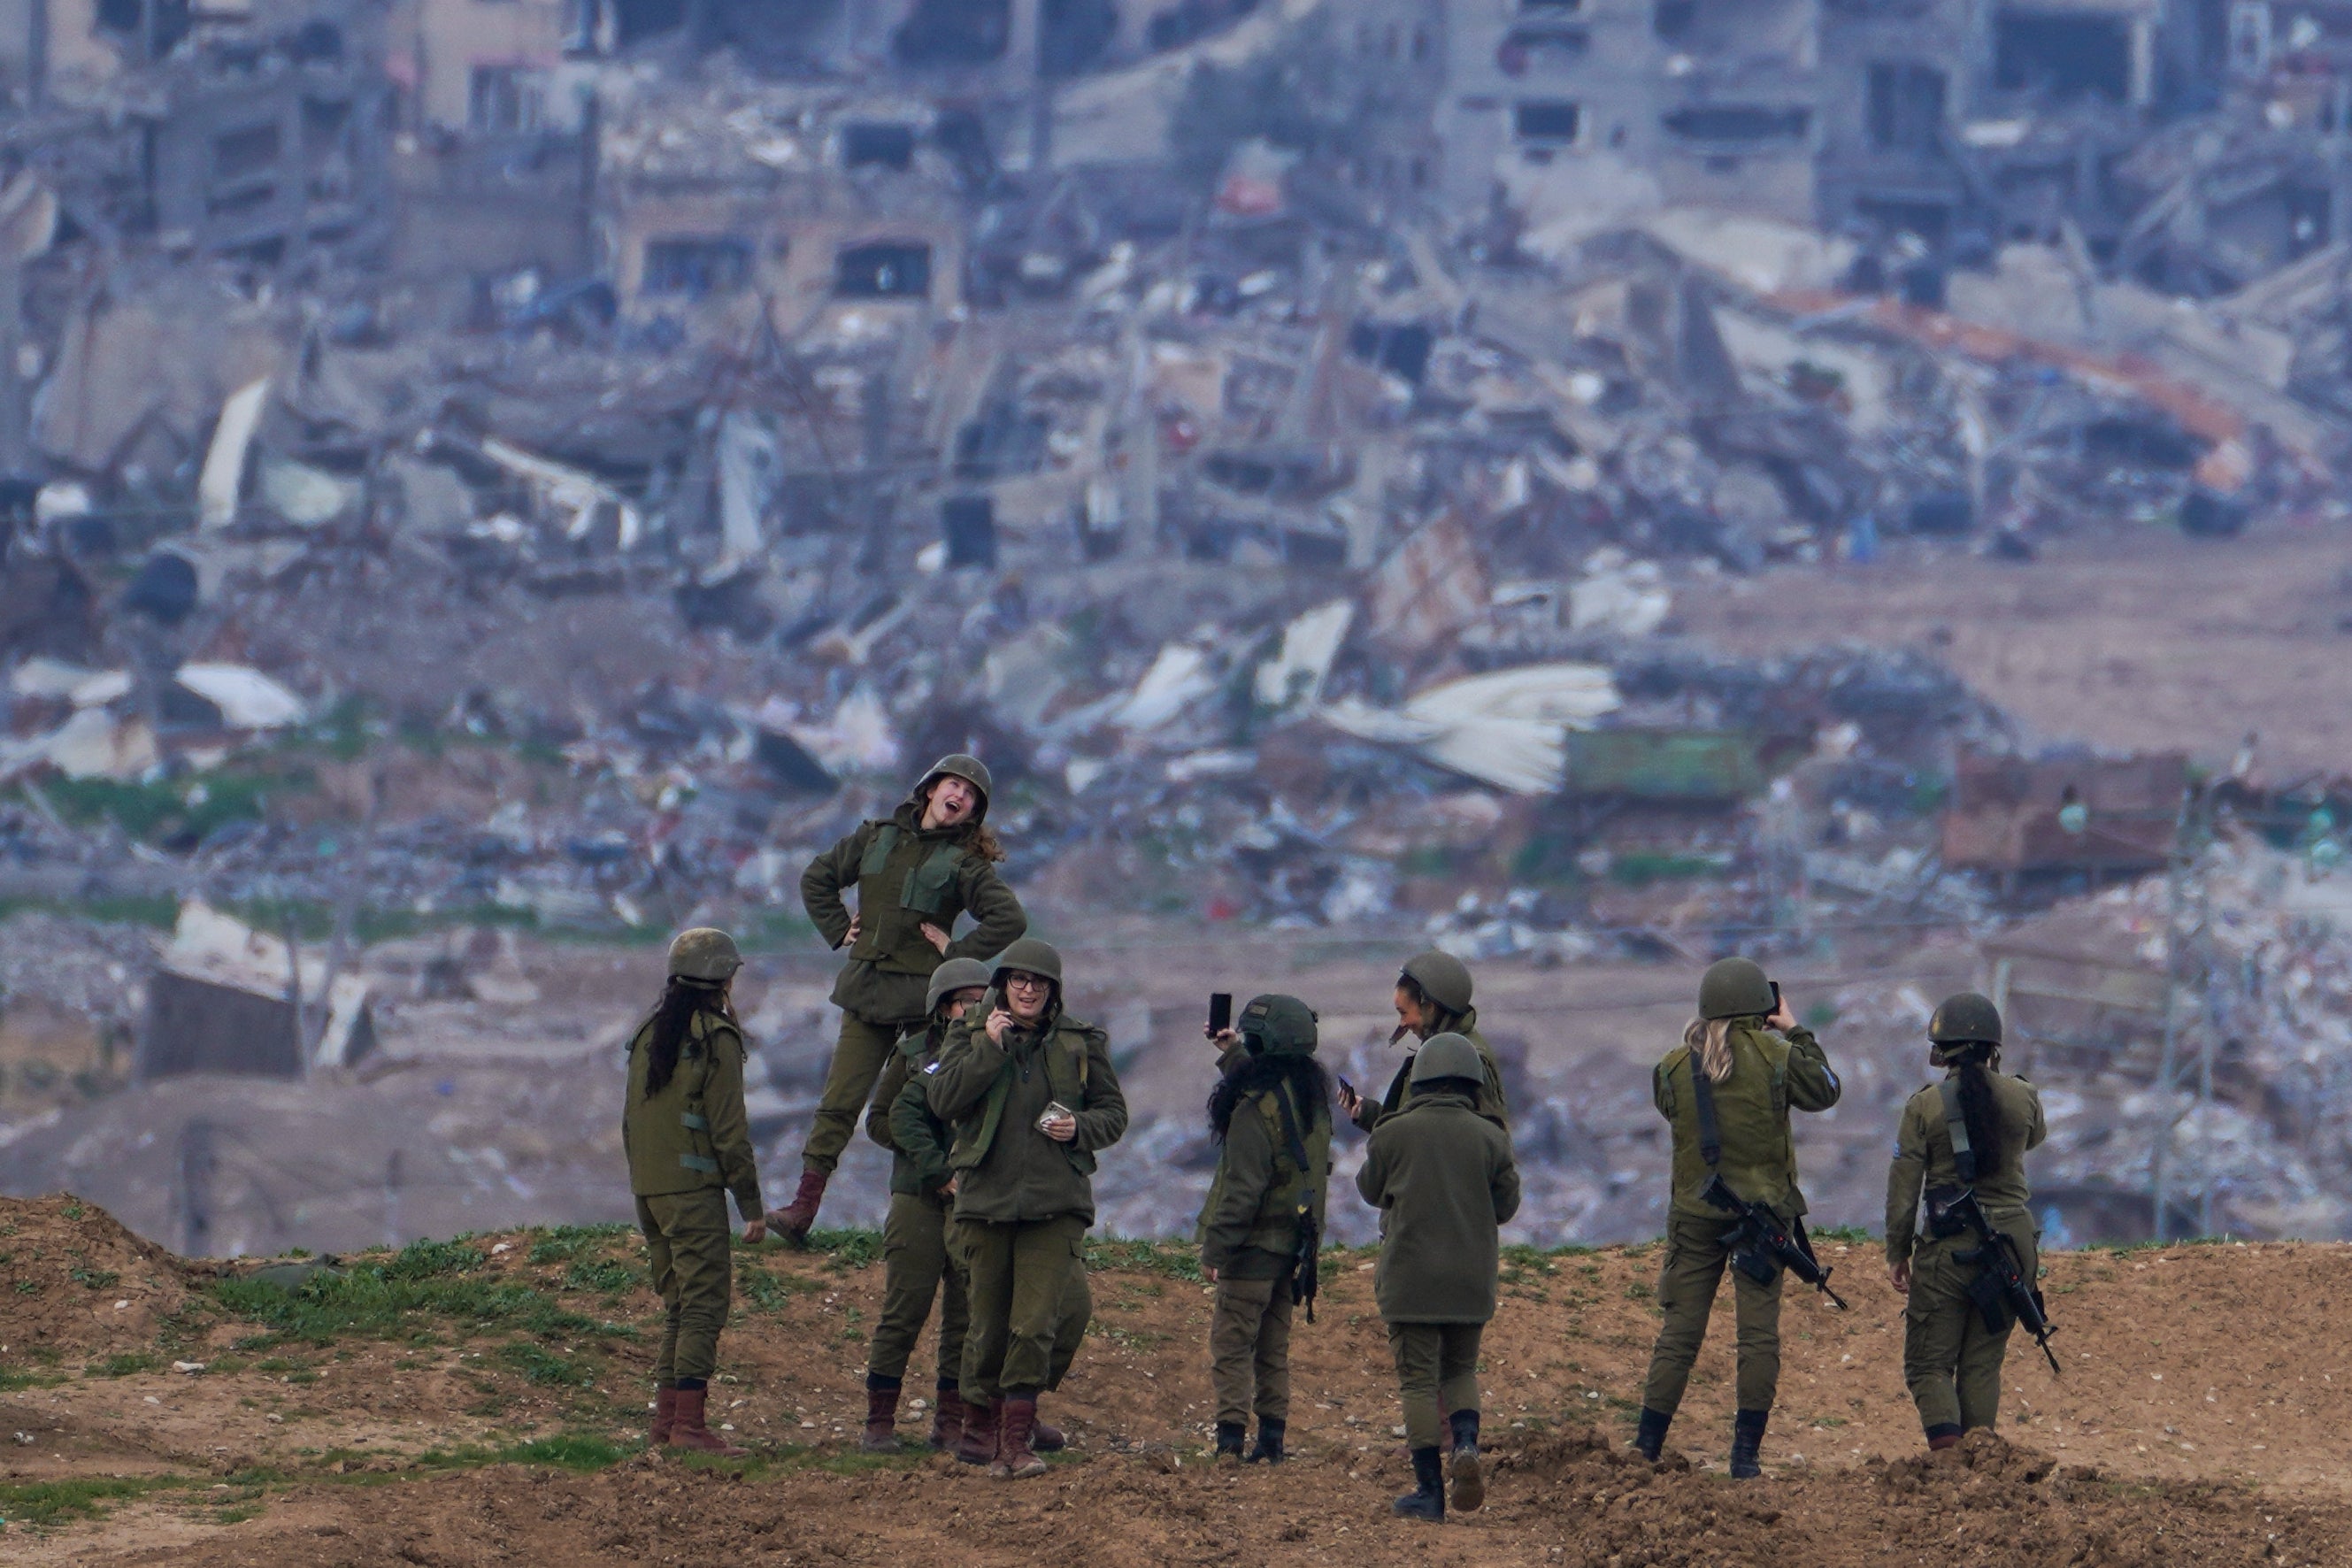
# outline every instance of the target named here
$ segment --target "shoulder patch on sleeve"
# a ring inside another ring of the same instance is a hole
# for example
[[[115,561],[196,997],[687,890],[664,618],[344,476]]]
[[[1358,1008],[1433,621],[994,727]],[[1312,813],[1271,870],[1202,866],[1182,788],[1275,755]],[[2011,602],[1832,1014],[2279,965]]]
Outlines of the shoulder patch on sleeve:
[[[927,1076],[935,1075],[940,1071],[942,1065],[940,1061],[934,1060],[922,1068],[921,1071]]]

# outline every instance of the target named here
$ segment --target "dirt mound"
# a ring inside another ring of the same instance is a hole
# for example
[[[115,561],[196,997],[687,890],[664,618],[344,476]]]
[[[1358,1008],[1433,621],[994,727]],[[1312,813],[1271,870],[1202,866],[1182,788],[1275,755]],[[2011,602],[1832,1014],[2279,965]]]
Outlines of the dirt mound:
[[[186,1300],[190,1270],[169,1252],[129,1231],[104,1210],[64,1193],[31,1199],[0,1198],[0,1372],[21,1368],[33,1362],[130,1352],[152,1345],[160,1321],[179,1310]]]

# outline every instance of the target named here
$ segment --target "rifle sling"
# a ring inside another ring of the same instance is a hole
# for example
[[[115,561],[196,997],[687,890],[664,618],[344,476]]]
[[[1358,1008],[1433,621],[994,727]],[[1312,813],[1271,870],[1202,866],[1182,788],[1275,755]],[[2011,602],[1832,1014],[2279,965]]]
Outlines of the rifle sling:
[[[1717,1170],[1722,1152],[1718,1125],[1711,1083],[1695,1050],[1686,1057],[1692,1079],[1700,1137],[1699,1152],[1706,1165],[1712,1173]]]
[[[1960,1184],[1972,1186],[1977,1175],[1977,1159],[1969,1139],[1957,1078],[1948,1077],[1938,1087],[1946,1125],[1951,1144],[1956,1169]]]

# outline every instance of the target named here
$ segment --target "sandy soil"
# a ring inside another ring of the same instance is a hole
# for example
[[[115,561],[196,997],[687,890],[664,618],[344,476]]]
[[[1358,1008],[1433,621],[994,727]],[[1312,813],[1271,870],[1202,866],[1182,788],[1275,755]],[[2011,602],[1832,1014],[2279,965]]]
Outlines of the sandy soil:
[[[882,1275],[850,1254],[761,1252],[750,1261],[713,1405],[761,1457],[734,1469],[638,1457],[586,1475],[514,1464],[448,1468],[449,1455],[573,1433],[626,1446],[640,1418],[644,1341],[543,1335],[532,1363],[488,1326],[423,1321],[394,1338],[238,1352],[256,1328],[206,1305],[211,1272],[129,1241],[97,1210],[55,1199],[0,1206],[0,1489],[127,1475],[174,1482],[89,1520],[6,1532],[11,1563],[625,1563],[688,1560],[848,1563],[1088,1560],[1117,1542],[1119,1560],[1617,1564],[1925,1562],[2037,1564],[2352,1561],[2352,1482],[2341,1462],[2352,1375],[2331,1303],[2352,1289],[2352,1247],[2284,1244],[2055,1255],[2048,1282],[2066,1376],[2013,1354],[2000,1442],[1928,1465],[1899,1374],[1900,1310],[1868,1245],[1826,1247],[1853,1312],[1792,1299],[1766,1484],[1736,1488],[1719,1474],[1730,1413],[1729,1325],[1719,1323],[1674,1435],[1675,1463],[1654,1473],[1621,1448],[1652,1331],[1653,1248],[1516,1258],[1486,1351],[1486,1421],[1498,1470],[1488,1509],[1435,1531],[1385,1516],[1406,1475],[1366,1254],[1345,1254],[1296,1351],[1295,1463],[1278,1477],[1205,1468],[1207,1294],[1163,1253],[1129,1252],[1096,1275],[1096,1332],[1050,1413],[1074,1432],[1074,1454],[1043,1481],[1008,1486],[919,1453],[874,1461],[854,1454],[864,1346]],[[480,1278],[643,1328],[651,1311],[636,1267],[632,1237],[562,1240],[529,1232],[473,1238]],[[145,1348],[152,1368],[108,1377],[106,1358]],[[137,1324],[116,1299],[179,1306]],[[101,1290],[73,1276],[96,1263],[118,1276]],[[582,1376],[530,1379],[552,1356]]]
[[[2277,522],[2237,541],[2197,541],[2158,528],[2058,542],[2027,565],[1967,556],[1938,556],[1929,567],[1900,558],[1868,566],[1787,566],[1728,583],[1727,601],[1705,610],[1695,590],[1677,590],[1677,615],[1695,635],[1726,651],[1747,655],[1794,653],[1838,640],[1919,648],[1945,661],[1979,693],[2011,711],[2042,742],[2078,741],[2117,750],[2186,750],[2208,763],[2227,763],[2249,730],[2260,731],[2266,771],[2279,780],[2310,770],[2342,771],[2352,750],[2352,668],[2341,623],[2352,609],[2346,579],[2352,554],[2333,533]]]

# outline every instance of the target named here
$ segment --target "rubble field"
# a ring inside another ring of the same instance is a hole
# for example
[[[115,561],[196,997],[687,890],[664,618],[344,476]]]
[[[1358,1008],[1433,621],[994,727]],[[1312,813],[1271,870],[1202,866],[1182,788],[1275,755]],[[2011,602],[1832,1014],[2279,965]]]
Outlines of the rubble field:
[[[1384,1507],[1406,1479],[1383,1334],[1370,1299],[1370,1251],[1331,1251],[1318,1319],[1295,1340],[1294,1463],[1279,1479],[1207,1467],[1206,1293],[1184,1248],[1097,1239],[1094,1332],[1066,1386],[1048,1402],[1074,1445],[1048,1479],[1013,1488],[913,1449],[896,1458],[856,1453],[863,1352],[883,1276],[872,1233],[819,1232],[816,1250],[749,1249],[713,1404],[755,1457],[733,1467],[644,1457],[636,1444],[654,1308],[635,1237],[618,1226],[499,1232],[323,1260],[211,1263],[142,1253],[145,1288],[184,1291],[143,1340],[58,1328],[110,1307],[71,1270],[121,1234],[100,1209],[62,1196],[0,1205],[0,1467],[12,1563],[638,1563],[668,1549],[734,1561],[1025,1561],[1123,1542],[1126,1559],[1660,1564],[1901,1562],[1900,1545],[1934,1542],[1967,1563],[2342,1563],[2352,1551],[2352,1509],[2337,1452],[2352,1385],[2327,1303],[2352,1283],[2352,1248],[2314,1244],[2195,1245],[2051,1254],[2046,1281],[2065,1376],[2054,1381],[2027,1345],[2011,1356],[2001,1431],[1929,1463],[1899,1376],[1901,1310],[1866,1240],[1823,1239],[1848,1314],[1796,1290],[1784,1310],[1784,1371],[1763,1485],[1733,1489],[1720,1473],[1732,1396],[1728,1324],[1717,1324],[1660,1470],[1634,1464],[1622,1449],[1652,1333],[1655,1247],[1511,1251],[1485,1357],[1486,1433],[1496,1468],[1487,1509],[1435,1531],[1390,1520]]]

